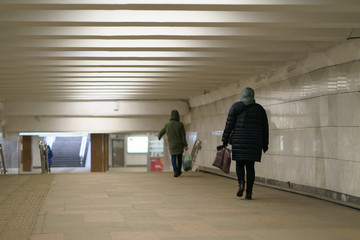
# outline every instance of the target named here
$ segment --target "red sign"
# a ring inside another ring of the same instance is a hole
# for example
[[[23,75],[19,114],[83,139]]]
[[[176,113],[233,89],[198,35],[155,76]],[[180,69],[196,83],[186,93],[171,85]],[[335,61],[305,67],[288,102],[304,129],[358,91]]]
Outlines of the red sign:
[[[151,172],[162,172],[163,170],[163,158],[150,158],[151,170]]]

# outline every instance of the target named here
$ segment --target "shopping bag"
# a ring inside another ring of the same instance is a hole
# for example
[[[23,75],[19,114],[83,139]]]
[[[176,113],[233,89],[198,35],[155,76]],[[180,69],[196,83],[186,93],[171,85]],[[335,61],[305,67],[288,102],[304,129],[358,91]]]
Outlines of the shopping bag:
[[[189,151],[185,151],[183,157],[183,167],[184,171],[188,171],[192,169],[192,160],[190,154],[187,152]]]
[[[231,162],[231,150],[226,147],[222,145],[221,145],[217,147],[217,151],[215,159],[212,165],[219,168],[225,173],[229,173]]]

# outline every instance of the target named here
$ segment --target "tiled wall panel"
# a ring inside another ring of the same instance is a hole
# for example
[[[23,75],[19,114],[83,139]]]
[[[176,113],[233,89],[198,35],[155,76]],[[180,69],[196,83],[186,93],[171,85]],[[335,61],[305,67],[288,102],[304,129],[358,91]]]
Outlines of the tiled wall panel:
[[[256,165],[256,176],[264,178],[330,190],[354,196],[360,197],[360,133],[360,60],[324,68],[289,79],[281,79],[268,86],[255,89],[256,101],[264,106],[268,115],[270,130],[270,142],[269,151],[263,155],[262,162]],[[240,100],[241,95],[237,95],[205,105],[193,108],[191,112],[192,118],[189,130],[197,133],[197,138],[201,140],[203,148],[199,153],[196,162],[202,166],[211,167],[216,153],[216,146],[221,144],[221,132],[224,128],[228,110],[234,102]],[[235,171],[235,165],[233,161],[231,171]]]

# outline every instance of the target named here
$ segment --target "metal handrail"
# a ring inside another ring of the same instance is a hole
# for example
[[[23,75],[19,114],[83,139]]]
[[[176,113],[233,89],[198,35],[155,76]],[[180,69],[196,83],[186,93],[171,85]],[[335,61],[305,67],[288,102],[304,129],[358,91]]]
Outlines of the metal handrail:
[[[198,152],[201,148],[201,142],[198,138],[194,143],[194,145],[191,152],[192,166],[194,165]]]
[[[47,173],[49,173],[49,165],[48,152],[47,143],[45,142],[39,141],[39,148],[40,152],[41,164],[42,174]],[[44,152],[45,150],[45,154],[44,156]]]
[[[2,161],[1,160],[2,165],[1,163],[3,170],[5,176],[7,173],[6,163],[4,158],[3,149],[2,143],[0,143],[0,153]]]
[[[86,146],[87,142],[87,137],[88,136],[84,135],[82,137],[81,148],[80,146],[79,156],[82,161],[85,155]]]

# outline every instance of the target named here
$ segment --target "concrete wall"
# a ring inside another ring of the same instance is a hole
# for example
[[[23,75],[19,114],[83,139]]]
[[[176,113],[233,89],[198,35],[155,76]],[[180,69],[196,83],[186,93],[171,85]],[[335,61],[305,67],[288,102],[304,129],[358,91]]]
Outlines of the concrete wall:
[[[349,196],[360,197],[360,153],[359,149],[360,137],[360,54],[359,41],[342,45],[321,54],[311,56],[302,62],[293,63],[285,68],[255,78],[242,80],[236,85],[221,89],[208,95],[192,99],[191,124],[187,131],[197,132],[197,136],[203,143],[197,161],[199,165],[211,168],[215,156],[216,146],[221,144],[221,137],[228,111],[233,103],[240,100],[241,92],[244,87],[250,86],[254,88],[256,100],[265,107],[268,115],[270,127],[270,142],[269,151],[262,157],[262,163],[256,165],[256,176],[265,179],[270,179],[297,185],[332,191],[342,194],[340,199],[346,201]],[[235,171],[235,164],[233,163],[230,171]]]
[[[183,117],[189,113],[189,104],[184,101],[152,101],[128,101],[88,102],[84,101],[74,102],[36,102],[11,101],[3,103],[3,109],[1,112],[2,122],[1,122],[3,134],[8,135],[12,133],[27,132],[70,132],[101,133],[147,132],[156,131],[162,128],[164,123],[168,121],[172,109],[177,109]]]
[[[147,166],[148,164],[148,154],[134,153],[128,153],[126,152],[125,162],[126,166]]]

